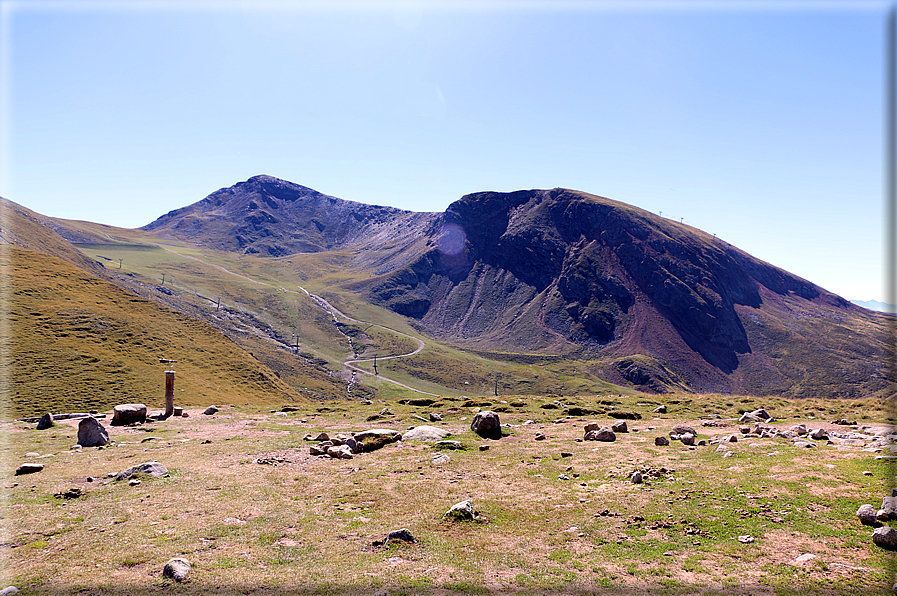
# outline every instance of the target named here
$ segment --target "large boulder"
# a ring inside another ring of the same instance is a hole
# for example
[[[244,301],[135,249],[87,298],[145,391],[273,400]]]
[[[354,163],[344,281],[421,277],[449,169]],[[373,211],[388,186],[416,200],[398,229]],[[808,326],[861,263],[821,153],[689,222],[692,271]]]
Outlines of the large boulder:
[[[400,432],[391,429],[375,428],[355,433],[353,437],[363,452],[371,452],[392,443],[402,440],[403,436]]]
[[[163,577],[175,580],[177,582],[181,582],[184,580],[191,569],[191,563],[187,560],[183,558],[171,558],[165,565],[162,572]]]
[[[874,530],[872,538],[874,543],[879,546],[891,550],[897,548],[897,529],[889,526],[882,526]]]
[[[400,432],[392,429],[380,428],[375,428],[353,433],[353,435],[356,441],[364,441],[370,438],[377,437],[386,436],[391,438],[395,441],[401,440],[403,438]]]
[[[136,423],[145,423],[147,416],[147,406],[143,404],[120,404],[113,407],[113,416],[111,424],[117,426],[126,425]]]
[[[20,475],[34,473],[42,471],[45,465],[38,463],[24,463],[19,466],[15,471],[15,475]]]
[[[587,431],[584,437],[584,440],[592,440],[604,442],[614,442],[616,439],[616,434],[608,427],[604,426],[596,430],[591,430]]]
[[[484,438],[497,440],[501,438],[501,429],[499,415],[495,412],[487,410],[479,412],[475,415],[471,424],[471,430],[480,436]]]
[[[479,518],[479,515],[474,506],[473,501],[469,499],[455,504],[443,515],[443,519],[454,521],[474,520]]]
[[[879,520],[886,521],[894,519],[897,519],[897,497],[883,497],[881,508],[877,513],[877,517]]]
[[[88,416],[81,420],[78,427],[78,437],[77,444],[83,447],[103,446],[109,443],[108,430],[95,418]]]
[[[670,432],[670,436],[675,435],[680,435],[687,434],[698,435],[697,431],[692,427],[687,425],[675,425]]]
[[[42,430],[50,428],[54,426],[54,418],[52,414],[48,412],[41,416],[36,426],[36,430]]]
[[[420,425],[402,434],[402,441],[415,441],[430,442],[441,441],[451,434],[449,431],[430,425]]]
[[[611,430],[615,433],[629,433],[627,424],[625,420],[620,420],[615,422],[611,426]]]
[[[860,521],[863,525],[874,526],[878,526],[877,511],[871,504],[864,504],[857,510],[856,514]]]

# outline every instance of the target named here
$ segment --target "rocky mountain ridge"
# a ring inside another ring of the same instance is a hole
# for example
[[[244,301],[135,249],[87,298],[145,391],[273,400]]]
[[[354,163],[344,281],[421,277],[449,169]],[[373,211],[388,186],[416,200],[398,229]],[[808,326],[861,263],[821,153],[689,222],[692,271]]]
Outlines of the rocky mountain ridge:
[[[813,375],[816,370],[844,370],[857,377],[858,393],[883,388],[887,327],[884,316],[864,310],[825,290],[696,229],[610,199],[565,189],[472,193],[451,204],[444,213],[419,213],[346,201],[268,176],[257,176],[166,215],[143,229],[220,249],[280,256],[298,253],[340,250],[353,254],[352,269],[366,271],[366,279],[343,284],[373,302],[415,320],[431,335],[471,350],[569,355],[606,362],[602,371],[612,380],[660,391],[681,387],[702,391],[741,392],[781,391],[798,395],[827,390],[829,375]],[[852,345],[845,347],[842,337],[851,337]]]

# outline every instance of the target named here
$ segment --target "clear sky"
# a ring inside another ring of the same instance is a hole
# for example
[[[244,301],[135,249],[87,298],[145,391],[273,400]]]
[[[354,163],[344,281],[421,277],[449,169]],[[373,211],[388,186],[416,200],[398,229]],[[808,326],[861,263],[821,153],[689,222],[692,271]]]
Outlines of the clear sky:
[[[706,2],[494,1],[396,2],[0,0],[0,195],[45,215],[134,228],[258,173],[277,176],[344,199],[421,211],[441,211],[464,194],[479,191],[567,187],[623,201],[715,234],[750,253],[848,298],[882,300],[885,179],[885,38],[889,2],[714,1]]]

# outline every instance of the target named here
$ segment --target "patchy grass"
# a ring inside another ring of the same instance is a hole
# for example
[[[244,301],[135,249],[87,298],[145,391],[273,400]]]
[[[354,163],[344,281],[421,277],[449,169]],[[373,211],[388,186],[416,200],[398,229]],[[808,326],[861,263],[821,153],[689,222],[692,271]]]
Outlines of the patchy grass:
[[[890,555],[870,543],[871,531],[857,522],[854,511],[863,503],[878,504],[894,473],[875,453],[820,444],[817,449],[798,449],[785,440],[744,437],[729,446],[734,455],[725,458],[712,447],[656,446],[652,440],[682,421],[695,426],[703,440],[739,432],[733,420],[743,405],[766,406],[787,423],[815,424],[801,413],[841,407],[840,402],[773,400],[743,403],[747,398],[711,396],[666,396],[670,414],[654,415],[658,397],[613,394],[577,396],[579,408],[621,408],[641,415],[615,443],[579,442],[586,421],[613,422],[609,416],[568,417],[563,408],[543,409],[555,398],[530,395],[460,399],[448,395],[419,406],[393,401],[365,406],[344,402],[308,403],[283,414],[254,406],[225,407],[213,417],[188,409],[189,417],[134,427],[111,427],[112,447],[74,452],[76,422],[62,422],[44,432],[22,423],[3,423],[5,461],[18,462],[32,451],[46,467],[41,473],[16,478],[7,484],[7,582],[36,595],[98,589],[114,595],[174,591],[190,593],[298,592],[321,594],[373,593],[384,588],[392,594],[590,594],[862,594],[887,593]],[[311,457],[304,435],[346,433],[373,426],[405,429],[432,411],[444,417],[440,424],[467,448],[441,451],[423,443],[400,442],[346,461]],[[468,427],[476,410],[503,406],[507,435],[498,442],[480,439]],[[171,473],[166,479],[145,478],[137,487],[107,479],[108,474],[151,459],[164,463]],[[159,577],[165,561],[179,555],[194,564],[187,581],[176,586]],[[482,517],[475,523],[452,523],[442,517],[451,505],[471,497]],[[408,528],[419,542],[376,546],[392,529]],[[67,500],[56,495],[75,485],[84,491],[81,497]],[[634,469],[642,470],[647,481],[637,486],[628,480]],[[720,409],[723,419],[700,419],[707,408]],[[390,413],[372,423],[366,419],[386,406]],[[804,552],[818,556],[808,564],[795,561]],[[447,463],[433,464],[433,455],[449,454]],[[142,442],[149,427],[160,440]],[[741,535],[753,536],[753,543],[738,542]],[[856,410],[872,404],[853,401]]]

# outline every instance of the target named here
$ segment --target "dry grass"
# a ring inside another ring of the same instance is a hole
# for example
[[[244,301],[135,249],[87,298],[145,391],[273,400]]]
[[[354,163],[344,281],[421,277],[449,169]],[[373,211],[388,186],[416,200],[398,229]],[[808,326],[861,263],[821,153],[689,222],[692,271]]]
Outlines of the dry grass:
[[[894,479],[890,466],[857,448],[797,449],[784,440],[750,439],[731,444],[734,457],[724,458],[711,447],[655,447],[652,439],[685,420],[700,430],[702,438],[737,432],[737,426],[702,427],[699,418],[704,410],[719,410],[726,419],[764,404],[787,426],[800,422],[815,425],[863,409],[870,423],[889,421],[881,403],[771,400],[714,396],[669,397],[670,414],[658,417],[645,396],[581,396],[579,405],[631,411],[644,419],[628,423],[642,431],[619,435],[616,443],[578,442],[586,419],[564,417],[564,410],[543,408],[552,398],[521,396],[472,400],[490,406],[473,406],[459,398],[442,398],[427,408],[390,403],[326,402],[283,414],[249,406],[227,407],[212,418],[190,408],[190,416],[131,428],[110,427],[113,447],[75,452],[76,422],[62,422],[44,432],[22,423],[3,423],[7,469],[32,460],[47,465],[41,473],[5,480],[8,530],[2,546],[7,563],[3,584],[25,588],[29,594],[268,593],[372,594],[383,588],[394,594],[502,593],[737,594],[886,594],[888,554],[871,544],[870,532],[852,515],[861,503],[877,503]],[[303,438],[307,433],[356,431],[373,425],[403,430],[431,411],[442,413],[444,426],[465,446],[442,464],[433,464],[431,445],[403,441],[346,461],[311,457]],[[474,436],[467,427],[477,407],[499,408],[510,434],[498,442]],[[107,474],[151,459],[164,463],[171,473],[167,479],[145,479],[138,487],[107,480]],[[451,504],[471,497],[484,518],[480,522],[452,523],[441,519]],[[178,555],[194,564],[187,581],[177,586],[160,577],[163,563]],[[390,530],[407,527],[420,542],[376,547]],[[646,471],[649,482],[638,486],[627,480],[634,469]],[[79,487],[84,495],[70,500],[53,495]],[[387,419],[365,422],[385,406],[393,413]],[[819,557],[810,563],[798,564],[795,557],[808,552]],[[736,541],[744,533],[758,539],[749,545]]]

